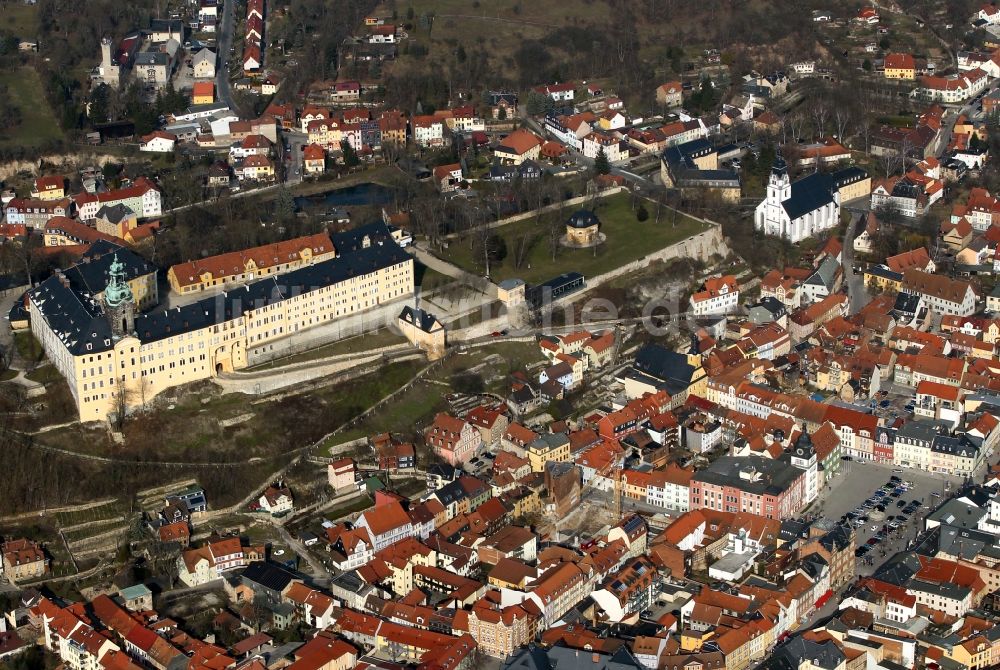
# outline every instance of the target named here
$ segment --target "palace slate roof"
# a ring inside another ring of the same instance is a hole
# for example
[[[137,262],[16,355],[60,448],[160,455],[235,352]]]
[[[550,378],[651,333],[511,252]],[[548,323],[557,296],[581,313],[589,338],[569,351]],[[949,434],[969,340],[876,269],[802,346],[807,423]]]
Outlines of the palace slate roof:
[[[141,343],[145,344],[224,322],[261,307],[272,304],[390,266],[412,260],[391,238],[391,234],[382,222],[333,236],[335,246],[343,255],[278,276],[269,277],[232,291],[226,292],[177,308],[137,314],[135,318],[135,332]],[[54,331],[74,355],[107,351],[113,347],[110,326],[91,292],[75,290],[55,274],[31,292],[31,299]],[[369,247],[362,246],[365,236],[369,241]]]

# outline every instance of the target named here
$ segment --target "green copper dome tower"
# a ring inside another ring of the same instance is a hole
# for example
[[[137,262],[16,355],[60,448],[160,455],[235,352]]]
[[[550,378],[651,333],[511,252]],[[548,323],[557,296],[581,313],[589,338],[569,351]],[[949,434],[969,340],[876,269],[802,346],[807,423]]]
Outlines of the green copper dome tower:
[[[108,270],[109,280],[104,292],[103,298],[105,313],[110,322],[114,339],[119,339],[134,332],[134,316],[135,306],[133,293],[125,279],[125,271],[124,266],[118,259],[116,254]]]

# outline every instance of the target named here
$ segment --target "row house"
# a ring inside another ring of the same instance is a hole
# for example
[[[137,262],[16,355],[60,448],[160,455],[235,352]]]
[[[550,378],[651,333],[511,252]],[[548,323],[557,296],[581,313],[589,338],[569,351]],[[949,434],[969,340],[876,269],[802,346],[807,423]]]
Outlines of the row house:
[[[63,217],[54,217],[45,224],[43,231],[44,246],[48,247],[82,245],[88,245],[98,241],[103,241],[113,243],[117,241],[115,237],[102,232],[75,219]]]
[[[458,610],[455,615],[454,626],[456,634],[466,632],[473,637],[483,652],[496,658],[506,659],[520,647],[528,644],[534,637],[538,629],[539,611],[532,601],[503,607],[496,604],[500,599],[498,594],[493,598],[486,596],[477,601],[470,610]]]
[[[577,151],[583,151],[583,139],[593,132],[597,118],[592,112],[584,112],[579,114],[565,115],[554,113],[547,114],[545,118],[544,127],[547,133],[563,144]]]
[[[628,158],[627,145],[618,138],[608,133],[595,131],[590,133],[583,138],[582,147],[582,151],[585,157],[595,159],[599,156],[602,151],[609,162],[616,163]]]
[[[397,500],[391,500],[364,512],[357,520],[356,527],[366,529],[371,541],[372,549],[376,552],[380,551],[391,545],[414,535],[414,530],[411,518]]]
[[[1000,200],[994,197],[985,188],[978,187],[970,189],[965,204],[956,203],[953,207],[950,219],[951,224],[957,224],[961,219],[965,219],[976,231],[985,232],[995,224],[1000,224]]]
[[[959,402],[960,390],[957,386],[926,380],[922,380],[916,386],[916,396],[914,406],[914,414],[918,417],[941,420],[957,425],[962,416],[962,410]]]
[[[175,265],[168,270],[167,277],[172,290],[180,294],[195,293],[214,288],[229,287],[272,275],[277,275],[333,258],[337,255],[332,241],[326,232],[271,244],[186,262]]]
[[[411,134],[414,142],[420,146],[425,147],[439,147],[444,145],[444,122],[439,118],[433,115],[423,115],[410,118]]]
[[[646,556],[641,556],[627,563],[625,567],[607,579],[601,588],[594,590],[590,595],[598,606],[600,617],[611,623],[618,623],[649,608],[660,591],[661,579],[656,567]]]
[[[895,431],[893,443],[893,464],[898,466],[907,467],[923,470],[929,470],[931,466],[931,455],[933,444],[942,433],[944,429],[942,425],[920,420],[913,420],[906,423]]]
[[[130,186],[123,188],[95,194],[87,193],[78,194],[72,197],[80,219],[86,221],[96,219],[99,211],[102,207],[123,204],[134,212],[139,219],[145,218],[158,217],[162,215],[162,195],[158,187],[149,179],[145,177],[140,177]]]
[[[6,205],[5,210],[6,223],[10,225],[19,225],[38,230],[44,229],[47,223],[55,217],[72,217],[75,212],[74,202],[68,198],[54,199],[38,199],[12,198]],[[96,210],[93,211],[96,217]]]
[[[956,75],[948,76],[929,76],[921,77],[917,88],[911,93],[911,97],[917,100],[946,103],[952,104],[962,102],[977,95],[985,89],[990,79],[986,72],[979,67]]]
[[[494,448],[498,446],[510,422],[506,413],[498,407],[492,407],[480,405],[469,412],[465,417],[467,422],[471,424],[480,431],[482,442],[490,448]]]
[[[689,498],[689,509],[707,509],[730,512],[749,512],[769,518],[789,518],[799,513],[805,504],[805,471],[788,463],[754,456],[741,457],[723,456],[705,469],[695,473],[691,480]]]
[[[189,587],[199,586],[220,578],[228,571],[245,567],[251,562],[264,560],[265,549],[261,546],[243,546],[239,538],[214,539],[200,548],[185,550],[177,560],[178,578]]]
[[[461,465],[470,460],[476,453],[483,443],[482,436],[479,430],[468,422],[457,418],[445,413],[439,413],[432,424],[424,432],[425,441],[437,455],[453,466]]]
[[[691,309],[695,316],[726,314],[734,312],[739,305],[739,298],[740,294],[739,285],[734,275],[725,275],[723,276],[711,277],[704,282],[700,291],[693,294],[690,300]]]
[[[829,405],[824,416],[825,420],[830,423],[837,432],[840,439],[842,453],[858,460],[872,460],[874,452],[874,442],[876,431],[878,427],[878,418],[871,414],[833,405]]]
[[[692,468],[683,468],[676,464],[670,464],[666,469],[653,471],[648,481],[646,503],[652,506],[683,513],[689,511],[690,499],[690,485],[694,472]]]
[[[561,562],[550,568],[538,578],[527,595],[526,601],[530,600],[541,612],[544,625],[549,626],[560,619],[573,607],[584,599],[592,591],[593,575],[591,571],[571,562]]]
[[[893,373],[893,381],[898,384],[914,387],[923,381],[930,381],[957,387],[961,385],[963,377],[966,371],[967,362],[960,358],[956,358],[934,353],[927,353],[907,354],[897,355],[896,363]]]
[[[600,419],[596,426],[599,436],[605,439],[621,439],[638,430],[645,421],[666,411],[670,407],[671,398],[666,391],[660,391],[654,394],[646,393],[642,397],[631,400],[619,410],[611,412]]]

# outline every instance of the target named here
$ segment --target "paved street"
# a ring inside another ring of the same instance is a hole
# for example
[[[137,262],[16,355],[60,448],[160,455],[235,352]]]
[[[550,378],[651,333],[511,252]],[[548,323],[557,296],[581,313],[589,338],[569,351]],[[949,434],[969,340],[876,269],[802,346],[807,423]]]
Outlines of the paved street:
[[[850,222],[847,227],[843,241],[843,256],[844,284],[847,288],[849,300],[849,311],[851,315],[858,313],[869,300],[865,290],[863,275],[854,271],[854,256],[853,241],[855,237],[855,232],[864,215],[861,211],[852,210]]]
[[[232,96],[232,92],[229,77],[229,64],[232,57],[230,50],[233,38],[233,5],[236,0],[225,0],[223,7],[223,13],[218,25],[216,73],[216,94],[219,101],[225,103],[231,110],[238,111]]]
[[[290,156],[290,160],[285,163],[286,169],[286,183],[297,183],[302,181],[304,177],[303,153],[303,148],[308,142],[308,135],[304,133],[291,131],[286,131],[281,135],[289,147],[286,153]]]

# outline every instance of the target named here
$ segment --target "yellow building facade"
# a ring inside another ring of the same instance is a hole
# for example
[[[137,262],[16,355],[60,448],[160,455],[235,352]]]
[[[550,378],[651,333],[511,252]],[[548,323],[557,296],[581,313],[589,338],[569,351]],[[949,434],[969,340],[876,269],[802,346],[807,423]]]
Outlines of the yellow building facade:
[[[135,299],[123,280],[110,282],[98,301],[93,295],[79,293],[55,276],[44,282],[29,294],[31,329],[48,356],[68,382],[82,421],[104,420],[120,411],[141,406],[166,389],[247,367],[250,354],[261,354],[282,340],[298,332],[356,314],[413,294],[413,261],[393,240],[383,224],[374,224],[355,231],[356,248],[346,249],[342,256],[277,277],[273,277],[178,308],[135,314]]]

